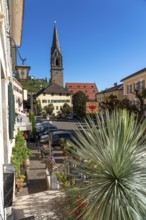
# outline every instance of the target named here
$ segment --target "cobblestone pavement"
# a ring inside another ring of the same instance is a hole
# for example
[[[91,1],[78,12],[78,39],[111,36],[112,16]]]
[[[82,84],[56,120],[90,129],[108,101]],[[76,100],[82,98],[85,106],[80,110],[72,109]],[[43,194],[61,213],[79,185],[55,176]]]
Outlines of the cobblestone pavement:
[[[26,217],[33,216],[35,220],[66,220],[68,219],[67,215],[65,218],[64,201],[64,193],[59,191],[60,190],[47,190],[46,174],[44,161],[40,158],[40,153],[36,147],[35,143],[28,143],[29,148],[33,150],[33,155],[31,158],[30,164],[30,168],[27,173],[28,175],[28,185],[25,187],[19,192],[17,194],[14,201],[13,206],[15,220],[25,219]]]

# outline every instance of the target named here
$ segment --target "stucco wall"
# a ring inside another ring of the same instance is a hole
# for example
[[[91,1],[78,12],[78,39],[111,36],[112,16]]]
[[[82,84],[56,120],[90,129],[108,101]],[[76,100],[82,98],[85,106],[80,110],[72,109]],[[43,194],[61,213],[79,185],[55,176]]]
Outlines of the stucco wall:
[[[71,96],[67,95],[62,95],[64,94],[60,95],[56,94],[53,95],[49,94],[44,94],[46,95],[41,94],[41,95],[37,97],[38,98],[36,99],[41,101],[42,108],[43,108],[49,104],[52,103],[54,107],[54,109],[53,113],[56,115],[57,113],[64,104],[66,103],[70,106],[72,106],[71,100]],[[46,101],[46,102],[44,101],[45,99]]]
[[[146,88],[146,71],[145,71],[143,72],[142,73],[132,77],[126,80],[124,80],[124,96],[125,96],[129,99],[131,100],[135,98],[135,95],[131,93],[134,93],[134,84],[138,82],[142,82],[144,79],[145,83],[144,88]],[[128,85],[132,85],[131,86],[132,91],[128,93],[127,91],[127,87]]]

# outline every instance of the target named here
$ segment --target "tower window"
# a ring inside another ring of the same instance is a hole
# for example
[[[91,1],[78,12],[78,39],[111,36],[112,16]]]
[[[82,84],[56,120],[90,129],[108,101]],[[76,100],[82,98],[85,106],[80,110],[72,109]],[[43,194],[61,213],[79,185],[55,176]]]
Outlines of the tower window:
[[[56,66],[59,66],[60,64],[59,59],[56,59]]]

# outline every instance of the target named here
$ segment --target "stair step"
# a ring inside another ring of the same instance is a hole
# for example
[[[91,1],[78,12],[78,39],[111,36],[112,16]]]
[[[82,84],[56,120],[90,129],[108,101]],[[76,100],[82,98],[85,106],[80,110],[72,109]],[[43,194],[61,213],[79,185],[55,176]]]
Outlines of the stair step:
[[[64,156],[63,153],[64,152],[58,152],[56,153],[57,152],[53,153],[54,159],[56,157],[60,157]]]
[[[66,158],[55,158],[55,161],[58,165],[60,163],[64,163],[64,159]]]

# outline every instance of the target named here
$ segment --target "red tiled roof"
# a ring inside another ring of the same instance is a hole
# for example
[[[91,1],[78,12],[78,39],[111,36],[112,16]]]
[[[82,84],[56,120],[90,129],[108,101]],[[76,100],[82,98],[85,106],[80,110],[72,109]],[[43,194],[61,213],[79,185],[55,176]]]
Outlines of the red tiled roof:
[[[95,83],[66,83],[66,86],[65,86],[68,90],[74,94],[79,91],[81,91],[85,93],[89,100],[94,100],[96,99],[96,95],[98,92],[98,90]]]

